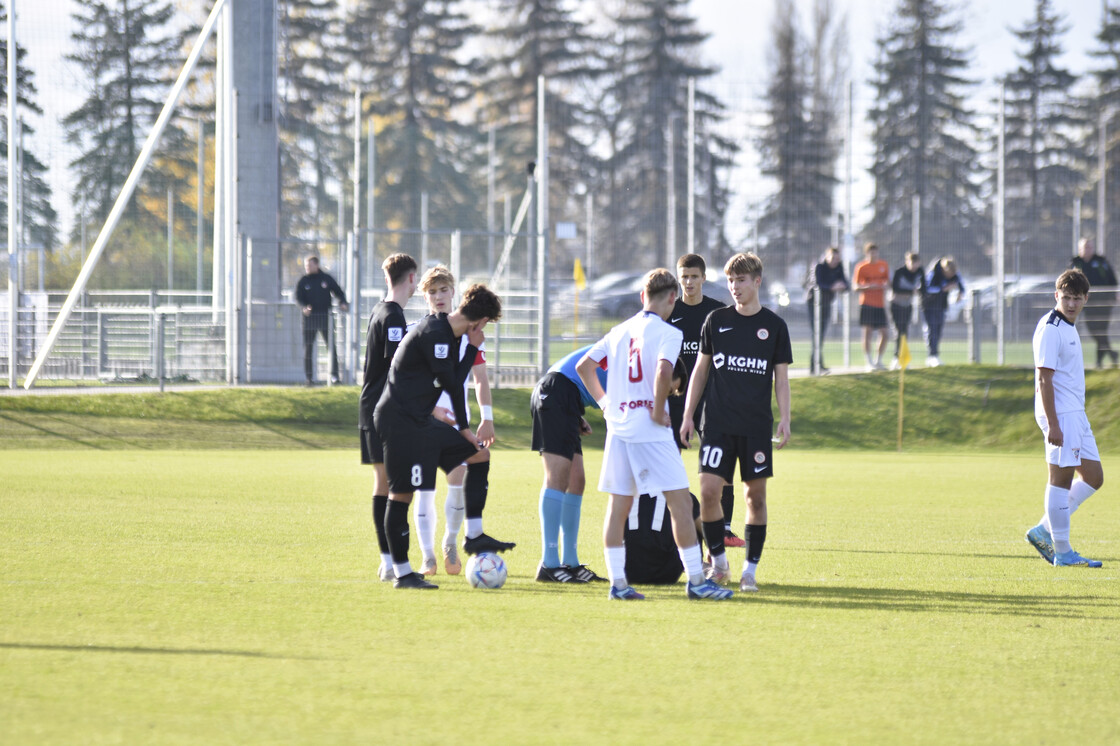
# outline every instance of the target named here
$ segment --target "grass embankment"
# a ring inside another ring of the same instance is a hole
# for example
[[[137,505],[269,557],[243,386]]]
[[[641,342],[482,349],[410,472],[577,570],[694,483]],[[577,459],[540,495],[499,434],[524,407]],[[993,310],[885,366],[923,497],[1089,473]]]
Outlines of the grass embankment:
[[[357,388],[255,388],[183,390],[165,393],[115,393],[0,397],[0,448],[195,449],[356,448]],[[906,374],[904,448],[929,449],[960,445],[1015,451],[1036,448],[1039,434],[1033,420],[1032,371],[990,366],[952,366],[912,371]],[[899,373],[877,373],[792,380],[794,447],[885,450],[896,448]],[[1114,442],[1120,434],[1120,371],[1089,372],[1087,380],[1089,415],[1100,443]],[[529,391],[522,389],[494,390],[494,408],[500,448],[527,448],[530,439]],[[602,443],[601,414],[588,415],[597,432],[587,445]]]

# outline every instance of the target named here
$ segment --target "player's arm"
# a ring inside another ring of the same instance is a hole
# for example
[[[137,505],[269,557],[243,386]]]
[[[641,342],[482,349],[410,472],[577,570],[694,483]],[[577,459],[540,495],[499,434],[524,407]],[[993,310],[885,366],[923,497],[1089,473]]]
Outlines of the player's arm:
[[[1060,428],[1056,411],[1053,380],[1054,370],[1048,368],[1038,367],[1038,383],[1040,400],[1047,422],[1047,441],[1054,446],[1063,446],[1064,436]]]
[[[786,362],[774,365],[775,377],[774,382],[776,399],[779,412],[779,420],[776,435],[778,439],[777,448],[781,449],[788,443],[790,436],[791,412],[791,397],[789,379],[789,366]]]
[[[475,394],[480,413],[481,420],[476,432],[477,439],[486,446],[490,446],[496,439],[493,423],[492,398],[485,360],[472,366],[472,373],[475,383]]]
[[[598,403],[601,409],[605,409],[607,404],[606,398],[607,394],[600,383],[596,371],[601,363],[591,358],[589,354],[585,354],[576,365],[576,372],[594,401]]]
[[[689,381],[680,436],[681,443],[687,447],[691,437],[695,430],[694,417],[699,401],[705,389],[709,373],[712,354],[701,352],[698,356]]]
[[[671,426],[670,418],[666,405],[667,399],[672,386],[673,365],[667,360],[662,358],[658,360],[656,376],[654,382],[654,401],[651,416],[655,423],[667,427]]]

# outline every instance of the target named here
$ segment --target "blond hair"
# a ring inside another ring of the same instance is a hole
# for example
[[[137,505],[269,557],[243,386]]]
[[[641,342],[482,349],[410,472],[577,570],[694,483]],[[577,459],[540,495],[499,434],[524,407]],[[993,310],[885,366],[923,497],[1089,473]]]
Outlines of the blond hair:
[[[426,293],[435,287],[442,285],[448,285],[454,292],[455,286],[455,280],[454,276],[446,266],[441,264],[433,267],[425,272],[420,282],[420,287],[421,291]]]
[[[746,275],[757,278],[761,277],[763,269],[763,264],[760,258],[753,253],[749,252],[735,254],[725,263],[724,272],[725,276],[740,275]]]
[[[676,279],[672,272],[664,268],[659,268],[649,271],[644,279],[643,286],[646,300],[651,301],[670,291],[674,291],[679,292],[679,287]]]

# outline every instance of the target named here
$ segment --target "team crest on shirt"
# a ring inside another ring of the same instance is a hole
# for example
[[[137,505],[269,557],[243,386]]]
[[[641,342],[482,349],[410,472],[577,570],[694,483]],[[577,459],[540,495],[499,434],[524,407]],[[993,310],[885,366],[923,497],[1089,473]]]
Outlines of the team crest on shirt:
[[[399,327],[389,327],[388,330],[388,340],[394,342],[398,342],[402,340],[403,334],[403,329]]]
[[[764,340],[768,339],[769,335],[769,331],[764,328],[760,328],[757,332],[757,336],[760,340]]]
[[[712,357],[712,364],[716,369],[722,368],[725,362],[725,355],[722,353],[718,353]]]
[[[434,347],[434,354],[435,358],[440,359],[447,359],[449,352],[449,345],[445,344],[435,344]]]
[[[328,284],[326,281],[322,281],[321,284],[321,286],[323,289],[327,289],[328,288]]]
[[[755,463],[760,464],[765,463],[766,459],[766,455],[761,451],[757,451],[754,455],[754,459]]]

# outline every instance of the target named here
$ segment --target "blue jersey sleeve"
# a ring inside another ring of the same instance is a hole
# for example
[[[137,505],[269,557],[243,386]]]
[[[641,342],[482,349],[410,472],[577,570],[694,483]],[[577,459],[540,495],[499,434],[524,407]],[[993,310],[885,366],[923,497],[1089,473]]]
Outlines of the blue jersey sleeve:
[[[558,372],[562,374],[574,383],[580,391],[581,399],[585,408],[590,407],[598,409],[598,405],[591,396],[575,369],[578,363],[592,346],[588,345],[573,351],[550,367],[549,372]],[[605,369],[600,367],[595,370],[601,385],[606,391],[607,381],[607,374]]]

